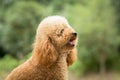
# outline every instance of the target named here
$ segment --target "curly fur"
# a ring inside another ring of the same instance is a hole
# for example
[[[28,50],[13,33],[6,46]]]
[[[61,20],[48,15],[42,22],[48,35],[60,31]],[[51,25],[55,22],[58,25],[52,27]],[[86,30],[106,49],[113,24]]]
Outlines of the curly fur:
[[[76,61],[77,57],[77,51],[75,46],[77,41],[77,36],[72,34],[75,33],[75,32],[68,23],[66,19],[64,17],[58,16],[51,16],[46,18],[40,23],[40,24],[37,30],[36,37],[34,45],[33,53],[31,58],[21,65],[13,70],[8,76],[6,79],[7,80],[67,80],[67,67],[71,65]]]

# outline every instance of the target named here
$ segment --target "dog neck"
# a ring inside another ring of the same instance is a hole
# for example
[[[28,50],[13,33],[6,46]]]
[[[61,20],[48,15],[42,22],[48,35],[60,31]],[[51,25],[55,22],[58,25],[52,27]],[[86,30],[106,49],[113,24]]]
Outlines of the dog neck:
[[[68,55],[70,52],[71,51],[59,51],[58,53],[59,55],[56,61],[56,63],[63,63],[67,65],[67,64],[66,60]]]
[[[67,55],[66,53],[63,53],[59,55],[57,61],[66,61]]]

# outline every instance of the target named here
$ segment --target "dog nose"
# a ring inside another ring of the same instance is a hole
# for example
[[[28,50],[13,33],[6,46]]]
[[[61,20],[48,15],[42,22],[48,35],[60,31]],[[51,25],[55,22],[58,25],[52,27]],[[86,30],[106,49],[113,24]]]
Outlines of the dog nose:
[[[77,36],[77,33],[75,32],[72,34],[75,36]]]

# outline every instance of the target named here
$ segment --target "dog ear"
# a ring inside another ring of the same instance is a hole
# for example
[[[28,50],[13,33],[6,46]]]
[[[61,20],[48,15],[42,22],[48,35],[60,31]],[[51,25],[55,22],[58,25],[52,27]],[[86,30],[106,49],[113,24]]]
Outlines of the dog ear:
[[[69,66],[73,64],[77,59],[77,49],[76,48],[71,51],[70,52],[67,56],[67,61],[66,59],[67,62],[68,67]]]
[[[36,56],[33,58],[37,58],[38,62],[39,60],[38,64],[45,66],[49,66],[56,61],[58,56],[57,52],[55,48],[51,42],[49,38],[44,38],[44,40],[40,41],[42,40],[37,40],[34,46],[35,46],[34,49],[34,53],[32,54]]]

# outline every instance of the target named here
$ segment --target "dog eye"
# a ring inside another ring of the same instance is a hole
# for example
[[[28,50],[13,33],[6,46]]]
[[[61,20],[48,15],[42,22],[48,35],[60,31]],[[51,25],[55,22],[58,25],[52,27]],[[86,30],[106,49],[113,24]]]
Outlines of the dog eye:
[[[57,32],[56,33],[58,37],[62,36],[62,34],[64,31],[64,29],[62,29]]]
[[[64,30],[63,28],[60,32],[62,34]]]

